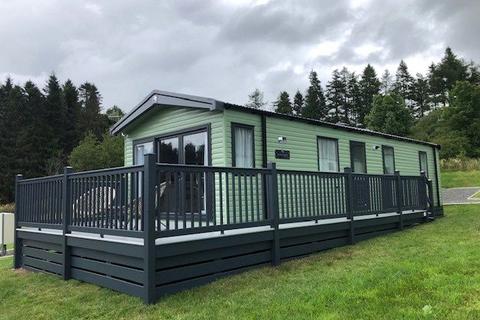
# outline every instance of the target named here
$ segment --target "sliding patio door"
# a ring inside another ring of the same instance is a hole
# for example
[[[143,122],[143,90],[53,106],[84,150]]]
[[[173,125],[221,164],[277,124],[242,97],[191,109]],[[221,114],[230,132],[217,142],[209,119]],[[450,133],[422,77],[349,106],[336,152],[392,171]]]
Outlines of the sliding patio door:
[[[205,214],[206,202],[206,181],[205,174],[201,173],[181,173],[180,175],[166,174],[161,176],[160,186],[162,206],[162,211],[173,212],[181,212],[187,215],[191,214],[196,215]],[[208,134],[206,130],[194,131],[186,132],[157,139],[158,163],[176,164],[197,165],[203,166],[208,164]]]

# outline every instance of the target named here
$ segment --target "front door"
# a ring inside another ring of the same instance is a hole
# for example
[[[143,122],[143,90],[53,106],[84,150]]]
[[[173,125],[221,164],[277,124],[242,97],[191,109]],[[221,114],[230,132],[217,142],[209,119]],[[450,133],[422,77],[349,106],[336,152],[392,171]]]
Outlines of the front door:
[[[178,172],[176,173],[167,173],[160,176],[160,183],[162,211],[197,215],[205,213],[206,203],[206,183],[205,174],[200,172]],[[206,130],[193,131],[172,135],[157,140],[158,160],[159,163],[195,165],[208,165],[208,134]]]

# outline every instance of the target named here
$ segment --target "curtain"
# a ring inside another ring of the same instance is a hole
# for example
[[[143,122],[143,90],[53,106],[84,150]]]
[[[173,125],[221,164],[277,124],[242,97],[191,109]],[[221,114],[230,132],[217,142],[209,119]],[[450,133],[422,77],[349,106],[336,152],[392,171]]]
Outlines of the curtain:
[[[253,133],[251,129],[239,127],[235,127],[234,131],[235,155],[235,167],[244,167],[249,168],[253,167]]]
[[[338,166],[337,141],[332,139],[318,138],[319,162],[319,170],[321,171],[334,172],[338,172]]]
[[[353,163],[353,168],[352,168],[355,173],[366,173],[365,160],[365,145],[363,144],[352,144],[352,148],[351,148]]]
[[[387,147],[385,147],[383,153],[384,151],[384,164],[385,174],[393,174],[395,169],[394,166],[394,153],[393,148]]]

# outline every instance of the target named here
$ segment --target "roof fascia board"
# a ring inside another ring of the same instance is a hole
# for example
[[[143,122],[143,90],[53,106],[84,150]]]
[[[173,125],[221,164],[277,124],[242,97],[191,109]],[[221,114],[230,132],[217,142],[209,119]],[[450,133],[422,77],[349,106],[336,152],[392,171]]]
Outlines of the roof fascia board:
[[[126,115],[119,120],[116,124],[111,127],[110,133],[114,135],[119,133],[135,120],[143,114],[148,111],[156,105],[188,107],[195,108],[202,108],[210,110],[223,110],[223,102],[208,98],[175,93],[164,91],[154,90],[148,95]]]

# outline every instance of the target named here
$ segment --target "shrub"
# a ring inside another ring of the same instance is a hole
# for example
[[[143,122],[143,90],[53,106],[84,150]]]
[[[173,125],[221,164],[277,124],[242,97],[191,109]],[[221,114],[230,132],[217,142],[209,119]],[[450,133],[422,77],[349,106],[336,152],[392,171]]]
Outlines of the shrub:
[[[468,158],[463,157],[461,158],[456,158],[442,159],[440,162],[441,168],[442,170],[451,171],[467,171],[480,170],[480,159]]]
[[[74,148],[70,156],[69,161],[70,165],[77,171],[82,171],[106,168],[123,166],[124,160],[124,143],[122,137],[115,137],[105,134],[102,141],[99,141],[92,133],[88,133],[76,148]]]

